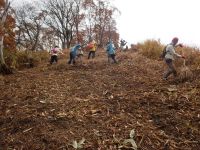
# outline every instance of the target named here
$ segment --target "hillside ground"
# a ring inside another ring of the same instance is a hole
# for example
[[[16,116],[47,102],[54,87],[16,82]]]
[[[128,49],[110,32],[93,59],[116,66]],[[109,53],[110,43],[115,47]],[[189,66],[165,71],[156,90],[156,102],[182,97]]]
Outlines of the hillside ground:
[[[87,60],[85,55],[82,64],[79,60],[76,65],[70,65],[66,64],[68,56],[61,56],[58,64],[48,65],[48,62],[32,69],[27,69],[19,71],[12,75],[6,76],[0,76],[0,149],[26,150],[27,149],[33,150],[74,149],[72,145],[73,141],[79,141],[84,137],[83,149],[92,150],[113,150],[123,145],[123,141],[129,138],[129,134],[131,130],[135,129],[135,135],[134,139],[139,149],[144,150],[200,150],[200,81],[197,76],[193,81],[180,83],[171,78],[167,81],[162,81],[162,75],[165,69],[164,62],[147,59],[136,52],[128,51],[126,52],[118,52],[117,57],[119,64],[108,64],[105,52],[97,52],[97,57],[93,60]],[[127,145],[124,149],[130,149],[130,146]]]

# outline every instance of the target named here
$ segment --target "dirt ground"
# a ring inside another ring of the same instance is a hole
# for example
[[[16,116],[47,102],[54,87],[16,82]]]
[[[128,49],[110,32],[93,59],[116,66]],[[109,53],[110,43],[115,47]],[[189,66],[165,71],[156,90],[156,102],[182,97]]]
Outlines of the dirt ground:
[[[76,145],[71,143],[79,142],[84,137],[85,141],[81,146],[86,150],[108,150],[122,149],[131,149],[131,145],[122,144],[124,140],[129,138],[130,131],[134,129],[135,133],[134,140],[139,150],[200,150],[200,80],[198,80],[198,76],[190,82],[179,83],[171,77],[168,81],[162,81],[162,74],[164,70],[164,63],[161,61],[150,60],[134,52],[129,51],[127,52],[119,52],[117,56],[119,64],[108,64],[105,53],[98,53],[94,60],[83,59],[83,63],[77,62],[75,66],[66,64],[66,57],[62,56],[58,64],[49,65],[43,64],[35,68],[18,71],[15,74],[7,76],[0,76],[0,150],[69,150],[73,150]]]

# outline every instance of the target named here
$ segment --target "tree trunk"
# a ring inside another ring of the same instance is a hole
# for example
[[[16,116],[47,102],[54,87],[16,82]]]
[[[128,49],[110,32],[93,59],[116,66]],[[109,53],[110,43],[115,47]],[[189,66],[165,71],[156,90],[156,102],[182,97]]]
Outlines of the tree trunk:
[[[0,62],[1,64],[5,64],[5,61],[3,55],[4,57],[3,52],[3,44],[4,36],[0,36]]]
[[[11,69],[5,64],[0,64],[0,74],[6,75],[11,74],[13,73]]]
[[[101,29],[100,27],[99,40],[99,47],[103,48],[103,39],[104,29],[104,25]]]
[[[11,69],[5,64],[5,61],[3,55],[3,41],[4,37],[2,36],[0,36],[0,74],[12,74],[13,73]]]
[[[2,33],[0,36],[0,73],[3,74],[11,74],[12,72],[12,71],[5,63],[3,52],[4,44],[3,46],[4,36]],[[9,0],[6,0],[4,11],[2,17],[1,15],[0,23],[0,27],[3,32],[4,30],[4,26],[7,16],[8,11],[10,4],[8,1]]]

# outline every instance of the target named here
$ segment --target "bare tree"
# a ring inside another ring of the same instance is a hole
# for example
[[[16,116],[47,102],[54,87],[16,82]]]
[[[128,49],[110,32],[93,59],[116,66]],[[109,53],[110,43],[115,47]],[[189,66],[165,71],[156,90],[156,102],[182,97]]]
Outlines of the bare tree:
[[[74,0],[48,0],[44,2],[44,8],[48,15],[47,17],[46,24],[51,28],[57,33],[57,35],[61,41],[63,49],[67,47],[70,47],[72,39],[73,39],[74,20],[74,13],[73,15],[74,7],[75,3]]]
[[[84,4],[83,2],[83,7],[85,15],[85,19],[84,21],[86,33],[89,39],[93,36],[93,30],[95,26],[96,23],[95,18],[95,11],[96,5],[94,1],[95,0],[85,0]]]
[[[72,12],[74,23],[75,28],[76,40],[78,42],[82,42],[83,38],[81,33],[80,32],[80,27],[79,29],[81,21],[84,19],[85,15],[83,14],[83,10],[81,13],[82,7],[82,5],[83,1],[81,0],[74,0],[75,3],[74,8]]]
[[[116,35],[117,32],[115,19],[114,17],[115,13],[117,13],[119,12],[117,8],[113,7],[109,1],[105,0],[85,0],[84,6],[85,12],[85,17],[86,15],[85,22],[85,27],[88,35],[91,36],[95,37],[100,47],[103,47],[108,40],[112,38],[112,36]]]
[[[37,13],[38,11],[34,6],[26,5],[18,9],[17,14],[18,25],[17,38],[17,44],[24,46],[33,50],[39,47],[43,47],[39,41],[45,42],[43,41],[47,39],[46,43],[50,42],[49,44],[56,43],[61,43],[63,49],[67,47],[68,49],[72,43],[78,42],[82,42],[86,38],[91,39],[92,37],[96,39],[100,46],[103,46],[108,39],[111,38],[111,34],[117,31],[115,24],[115,20],[113,16],[117,9],[112,6],[109,1],[105,0],[47,0],[42,2],[43,6],[39,8],[41,13]],[[50,36],[49,32],[54,33]],[[59,42],[52,42],[54,40]],[[45,25],[43,24],[45,20]]]
[[[55,31],[50,28],[46,27],[47,28],[43,28],[41,34],[43,35],[41,39],[42,44],[43,43],[41,46],[43,47],[41,48],[45,50],[49,50],[51,49],[56,45],[60,45],[60,41],[58,37],[55,35],[57,35]]]
[[[44,23],[46,15],[45,11],[38,10],[33,4],[27,3],[20,7],[16,8],[16,13],[17,25],[18,31],[17,29],[17,34],[16,38],[17,44],[18,47],[22,47],[21,46],[27,49],[34,50],[40,49],[42,48],[41,44],[43,44],[39,42],[42,37],[41,31],[43,28]]]
[[[7,18],[10,7],[10,2],[7,0],[5,2],[5,3],[4,7],[0,9],[0,30],[1,28],[0,37],[0,73],[7,74],[13,73],[12,72],[10,68],[9,70],[9,68],[6,64],[4,58],[3,50],[4,48],[4,40],[5,30],[5,26],[6,18]]]
[[[99,44],[101,47],[109,40],[114,40],[114,38],[116,34],[117,29],[116,28],[116,22],[114,16],[115,13],[119,13],[119,10],[111,5],[108,1],[102,0],[98,0],[97,3],[97,5],[95,13],[96,14],[95,17],[97,29],[97,39],[99,40]]]

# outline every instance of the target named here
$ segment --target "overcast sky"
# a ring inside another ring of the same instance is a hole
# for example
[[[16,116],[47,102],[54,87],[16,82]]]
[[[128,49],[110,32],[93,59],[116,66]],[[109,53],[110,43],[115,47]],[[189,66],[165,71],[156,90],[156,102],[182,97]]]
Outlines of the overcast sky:
[[[147,39],[160,39],[162,43],[166,44],[170,42],[173,37],[178,37],[180,42],[188,45],[200,47],[200,1],[198,0],[111,0],[114,4],[121,12],[121,16],[117,18],[117,24],[118,32],[120,33],[120,37],[126,40],[129,44],[143,41]],[[22,1],[22,0],[11,0],[17,2]],[[24,1],[34,1],[32,0],[23,0]]]
[[[190,45],[195,46],[195,45],[200,46],[200,1],[198,0],[114,0],[115,5],[121,12],[121,16],[117,20],[117,25],[120,34],[122,38],[126,40],[130,43],[135,43],[143,41],[147,39],[160,39],[162,43],[169,43],[174,36],[178,37],[180,42]]]

